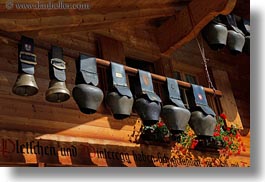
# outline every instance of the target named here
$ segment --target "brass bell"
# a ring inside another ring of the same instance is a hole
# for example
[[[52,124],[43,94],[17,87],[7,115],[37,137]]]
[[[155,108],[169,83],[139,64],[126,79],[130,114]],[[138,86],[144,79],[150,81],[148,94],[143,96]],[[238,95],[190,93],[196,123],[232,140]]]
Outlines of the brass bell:
[[[69,99],[70,97],[70,93],[66,86],[65,82],[63,82],[55,80],[51,80],[49,84],[49,88],[46,92],[46,100],[50,102],[57,102],[55,103],[63,102]]]
[[[15,85],[14,85],[12,90],[14,94],[21,96],[32,96],[38,93],[38,89],[39,89],[37,85],[33,75],[29,74],[19,74],[16,81]]]

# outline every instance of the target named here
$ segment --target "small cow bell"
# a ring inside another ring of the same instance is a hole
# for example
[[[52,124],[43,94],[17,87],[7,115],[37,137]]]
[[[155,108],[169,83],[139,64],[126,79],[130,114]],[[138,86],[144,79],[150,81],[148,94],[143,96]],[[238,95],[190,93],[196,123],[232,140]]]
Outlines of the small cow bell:
[[[65,82],[63,82],[55,80],[51,80],[49,84],[49,87],[47,91],[46,92],[46,100],[50,102],[57,102],[55,103],[63,102],[69,99],[70,97],[70,93],[66,86]]]
[[[150,126],[158,122],[159,120],[159,116],[161,111],[161,107],[160,103],[156,101],[152,101],[147,98],[143,98],[145,97],[136,99],[134,106],[135,110],[142,120],[144,125],[149,126]]]
[[[224,48],[226,45],[228,33],[227,27],[224,24],[212,21],[203,29],[203,35],[205,38],[209,46],[214,50],[218,50]]]
[[[207,115],[200,111],[195,111],[191,113],[191,116],[189,122],[190,127],[192,128],[197,136],[205,136],[209,137],[213,136],[214,131],[217,123],[215,117],[214,117],[211,115]]]
[[[120,93],[114,92],[109,92],[106,98],[106,102],[109,107],[110,107],[111,111],[112,112],[115,119],[123,119],[129,117],[132,110],[134,100],[133,97],[124,96],[119,94]]]
[[[28,74],[21,74],[19,75],[18,75],[17,79],[12,91],[13,91],[14,94],[21,96],[32,96],[38,93],[38,89],[39,89],[37,85],[35,80],[34,75]]]
[[[101,89],[95,86],[86,84],[77,84],[73,89],[73,97],[77,104],[81,112],[85,113],[86,114],[91,114],[95,113],[102,102],[103,100],[103,93]]]

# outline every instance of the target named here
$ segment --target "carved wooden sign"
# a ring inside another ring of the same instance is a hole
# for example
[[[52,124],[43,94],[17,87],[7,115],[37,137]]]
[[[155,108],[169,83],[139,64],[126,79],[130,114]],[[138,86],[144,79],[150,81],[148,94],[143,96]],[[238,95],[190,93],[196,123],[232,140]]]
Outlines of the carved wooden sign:
[[[229,166],[246,167],[250,165],[246,157],[246,160],[236,160],[222,159],[217,154],[203,153],[196,151],[187,152],[185,155],[180,155],[179,151],[174,148],[150,145],[146,145],[123,142],[102,140],[98,139],[88,139],[73,137],[68,137],[51,134],[47,135],[43,135],[30,133],[20,132],[0,131],[1,135],[0,144],[0,162],[5,163],[30,164],[45,163],[48,167],[49,165],[92,166],[119,166],[138,167],[142,166],[165,167],[214,167]]]

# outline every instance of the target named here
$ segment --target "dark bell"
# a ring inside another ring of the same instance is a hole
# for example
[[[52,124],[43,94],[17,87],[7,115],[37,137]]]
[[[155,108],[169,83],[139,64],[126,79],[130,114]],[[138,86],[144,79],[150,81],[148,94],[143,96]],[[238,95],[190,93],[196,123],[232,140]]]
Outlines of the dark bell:
[[[224,24],[220,23],[210,22],[203,30],[203,35],[205,38],[210,47],[214,50],[216,50],[221,49],[225,47],[227,42],[228,31],[226,26]]]
[[[70,93],[66,86],[65,82],[63,82],[55,80],[51,80],[49,84],[49,88],[46,92],[46,100],[50,102],[60,103],[61,102],[67,101],[70,97]]]
[[[178,107],[174,105],[165,105],[162,110],[162,118],[163,118],[165,123],[170,130],[173,131],[179,132],[181,131],[185,131],[187,125],[189,121],[191,114],[189,110],[181,107]]]
[[[18,75],[17,79],[12,91],[13,91],[14,94],[21,96],[32,96],[38,93],[38,89],[39,89],[35,81],[35,79],[33,75],[29,74],[21,74],[19,75]]]
[[[233,30],[229,30],[228,33],[227,43],[228,47],[232,53],[237,54],[242,52],[245,42],[245,35],[244,37],[243,33],[237,32]]]
[[[161,110],[161,106],[159,102],[153,101],[148,100],[150,99],[144,98],[137,98],[135,102],[134,107],[137,113],[140,117],[143,122],[144,125],[146,125],[150,126],[158,122]]]
[[[116,92],[111,92],[107,94],[106,101],[107,105],[110,107],[112,114],[113,112],[113,117],[116,119],[123,119],[129,117],[132,110],[134,100],[133,97],[123,96]]]
[[[73,97],[77,104],[81,112],[85,113],[86,114],[91,114],[95,113],[102,102],[103,100],[103,93],[101,89],[97,87],[91,85],[85,84],[77,84],[73,89]]]
[[[191,115],[189,123],[190,126],[194,131],[197,136],[213,136],[215,129],[217,123],[215,117],[214,117],[210,115],[206,115],[202,112],[200,111],[195,111],[191,113]]]

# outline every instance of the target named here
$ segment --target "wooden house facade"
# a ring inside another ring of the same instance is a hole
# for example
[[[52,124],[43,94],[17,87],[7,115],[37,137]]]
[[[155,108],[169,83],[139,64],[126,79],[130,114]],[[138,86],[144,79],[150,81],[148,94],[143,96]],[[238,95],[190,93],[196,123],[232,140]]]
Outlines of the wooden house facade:
[[[91,167],[108,166],[139,167],[144,166],[171,167],[180,167],[231,166],[250,167],[250,56],[244,52],[233,56],[227,47],[217,51],[211,49],[202,37],[200,32],[215,16],[228,14],[232,12],[249,20],[249,1],[223,0],[216,1],[208,0],[176,0],[154,1],[143,0],[105,1],[92,0],[82,1],[64,1],[65,4],[79,4],[79,9],[42,9],[36,6],[37,1],[20,1],[21,4],[0,2],[0,131],[1,135],[0,146],[0,166],[87,166]],[[164,144],[144,142],[140,140],[142,126],[142,122],[134,109],[129,117],[122,120],[115,119],[106,104],[106,97],[110,83],[108,73],[111,61],[124,65],[129,87],[133,88],[136,75],[138,70],[144,70],[151,73],[155,92],[163,101],[166,76],[178,80],[184,104],[188,106],[188,99],[185,90],[191,89],[191,83],[203,86],[206,93],[208,103],[217,115],[226,114],[226,126],[236,125],[239,130],[241,140],[245,149],[222,160],[219,153],[206,150],[189,149],[187,153],[178,156],[179,148],[174,148],[176,142],[171,142]],[[95,114],[85,114],[81,112],[72,96],[72,91],[76,84],[76,62],[80,54],[90,55],[96,58],[98,77],[98,86],[103,92],[104,98]],[[18,74],[19,55],[18,46],[23,35],[34,40],[34,52],[37,62],[34,75],[39,91],[33,96],[19,96],[13,93],[12,89],[17,79]],[[50,103],[44,98],[50,82],[49,71],[49,52],[52,46],[60,46],[63,50],[63,59],[66,64],[66,86],[71,93],[69,100],[59,103]],[[201,53],[198,47],[198,41],[204,48],[205,54],[208,59],[208,68],[210,77],[216,90],[209,87]],[[35,5],[28,7],[24,7],[23,3]],[[80,8],[86,4],[86,9]],[[43,0],[43,4],[49,1]]]

